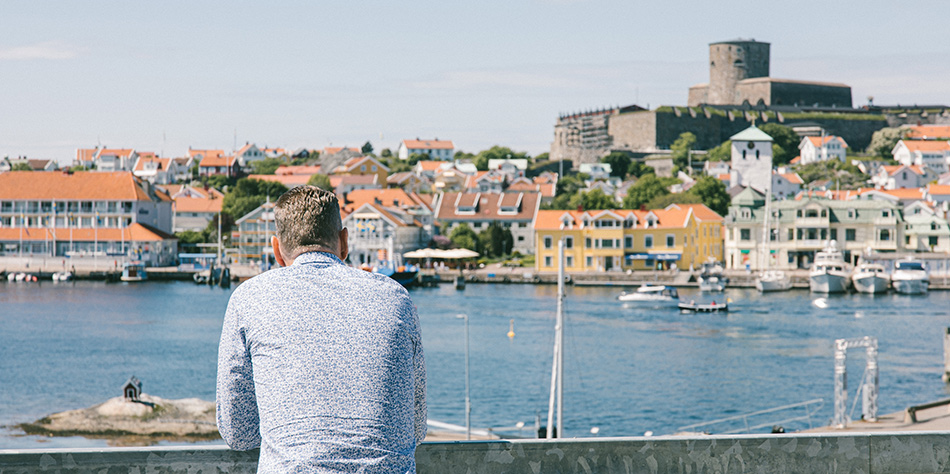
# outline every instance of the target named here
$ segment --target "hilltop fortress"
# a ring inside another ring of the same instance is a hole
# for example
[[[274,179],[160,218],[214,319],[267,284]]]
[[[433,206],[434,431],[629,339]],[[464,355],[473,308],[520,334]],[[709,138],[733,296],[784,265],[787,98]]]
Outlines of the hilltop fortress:
[[[775,122],[791,127],[801,136],[819,135],[823,132],[843,137],[856,150],[866,149],[874,132],[882,128],[911,124],[950,124],[950,110],[947,106],[879,107],[870,105],[853,109],[851,87],[840,83],[770,78],[770,43],[740,39],[709,44],[709,82],[689,87],[687,106],[663,106],[650,110],[634,105],[560,115],[556,123],[550,154],[552,160],[569,159],[576,164],[595,162],[612,151],[624,151],[636,156],[669,152],[670,145],[685,131],[697,136],[696,149],[708,149],[719,145],[733,135],[755,124]]]

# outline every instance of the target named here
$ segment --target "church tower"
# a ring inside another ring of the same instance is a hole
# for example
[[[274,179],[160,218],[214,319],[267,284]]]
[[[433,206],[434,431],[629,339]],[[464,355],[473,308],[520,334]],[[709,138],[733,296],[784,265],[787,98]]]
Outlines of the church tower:
[[[773,138],[756,127],[752,126],[731,137],[731,165],[730,182],[731,186],[749,186],[764,194],[769,191],[772,177],[772,165],[773,159],[772,146]]]

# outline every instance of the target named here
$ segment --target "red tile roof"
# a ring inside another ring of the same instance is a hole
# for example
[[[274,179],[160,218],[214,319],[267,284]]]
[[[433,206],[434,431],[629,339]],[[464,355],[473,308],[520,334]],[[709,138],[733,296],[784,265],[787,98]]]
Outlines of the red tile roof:
[[[636,218],[638,228],[642,228],[647,219],[648,215],[652,214],[657,217],[656,228],[681,228],[687,225],[687,218],[691,215],[698,220],[703,221],[721,222],[723,218],[703,204],[673,204],[665,209],[645,210],[631,210],[627,209],[579,211],[573,210],[545,210],[539,211],[535,223],[535,230],[561,230],[562,218],[565,214],[572,216],[576,226],[580,224],[585,216],[592,220],[602,216],[606,213],[622,220],[632,215]]]
[[[43,241],[55,239],[61,241],[70,239],[70,233],[73,241],[140,241],[147,242],[165,240],[178,240],[175,236],[161,231],[153,227],[139,223],[134,223],[126,228],[84,228],[80,229],[58,228],[54,229],[38,228],[0,228],[0,241],[17,240],[21,238],[25,241]]]
[[[129,172],[81,172],[70,174],[59,172],[46,172],[12,171],[0,174],[0,200],[116,200],[131,201],[135,200],[146,201],[150,200],[139,181]]]
[[[445,221],[472,220],[484,221],[489,220],[531,220],[537,210],[540,198],[539,192],[522,192],[508,193],[448,192],[441,196],[435,219]],[[502,203],[509,204],[511,199],[518,199],[520,195],[521,204],[516,214],[499,213]],[[463,212],[459,213],[456,209],[464,207],[475,207],[475,214]]]
[[[921,140],[950,139],[950,126],[946,125],[920,125],[910,127],[905,138],[917,140]]]
[[[454,149],[454,145],[452,141],[442,140],[418,140],[404,140],[403,143],[407,149]]]
[[[946,141],[930,140],[903,140],[901,141],[910,152],[921,152],[938,151],[943,152],[950,151],[950,142]]]

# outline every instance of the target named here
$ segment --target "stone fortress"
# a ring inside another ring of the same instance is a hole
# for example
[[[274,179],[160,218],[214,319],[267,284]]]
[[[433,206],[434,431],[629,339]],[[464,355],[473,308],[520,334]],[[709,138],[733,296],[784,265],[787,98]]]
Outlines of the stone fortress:
[[[822,133],[840,136],[855,150],[866,149],[874,132],[882,128],[911,124],[950,124],[950,107],[942,105],[888,106],[865,106],[853,109],[850,87],[843,84],[770,78],[770,43],[739,39],[709,44],[710,82],[689,87],[687,106],[663,106],[650,110],[634,105],[560,115],[556,121],[550,155],[551,160],[570,160],[575,164],[595,162],[612,151],[624,151],[637,158],[658,154],[669,154],[669,146],[684,132],[692,132],[697,138],[696,149],[712,149],[753,124],[778,123],[792,128],[801,136],[817,136]]]

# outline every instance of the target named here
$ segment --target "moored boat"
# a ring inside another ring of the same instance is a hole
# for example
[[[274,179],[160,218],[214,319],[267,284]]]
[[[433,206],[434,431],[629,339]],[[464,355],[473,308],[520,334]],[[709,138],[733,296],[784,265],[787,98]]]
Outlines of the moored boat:
[[[841,252],[836,247],[836,241],[831,240],[823,250],[816,253],[809,277],[810,292],[825,293],[839,293],[848,291],[850,283],[850,272]]]
[[[784,271],[778,270],[768,270],[761,273],[757,278],[755,284],[758,291],[762,292],[783,291],[791,289],[791,281],[789,276]]]
[[[128,262],[123,265],[123,270],[120,279],[121,281],[130,282],[135,282],[147,280],[147,275],[144,264],[140,262]]]
[[[675,304],[679,301],[678,292],[675,287],[659,285],[650,285],[646,284],[641,286],[634,292],[629,293],[623,292],[616,298],[620,301],[627,302],[639,302],[659,304]]]
[[[883,265],[865,262],[860,264],[854,270],[851,276],[852,283],[855,291],[863,293],[883,293],[887,291],[891,280],[887,274]]]
[[[893,287],[898,293],[907,294],[922,294],[927,292],[929,287],[929,276],[922,262],[909,257],[895,262],[895,269],[891,276],[891,282]]]
[[[721,263],[712,259],[703,264],[701,273],[698,278],[699,287],[701,291],[722,292],[728,283],[728,278],[723,275],[723,267]]]
[[[682,302],[678,304],[678,308],[682,311],[687,312],[728,312],[728,301],[721,303],[717,303],[714,301],[710,303],[697,303],[693,301],[688,302]]]

